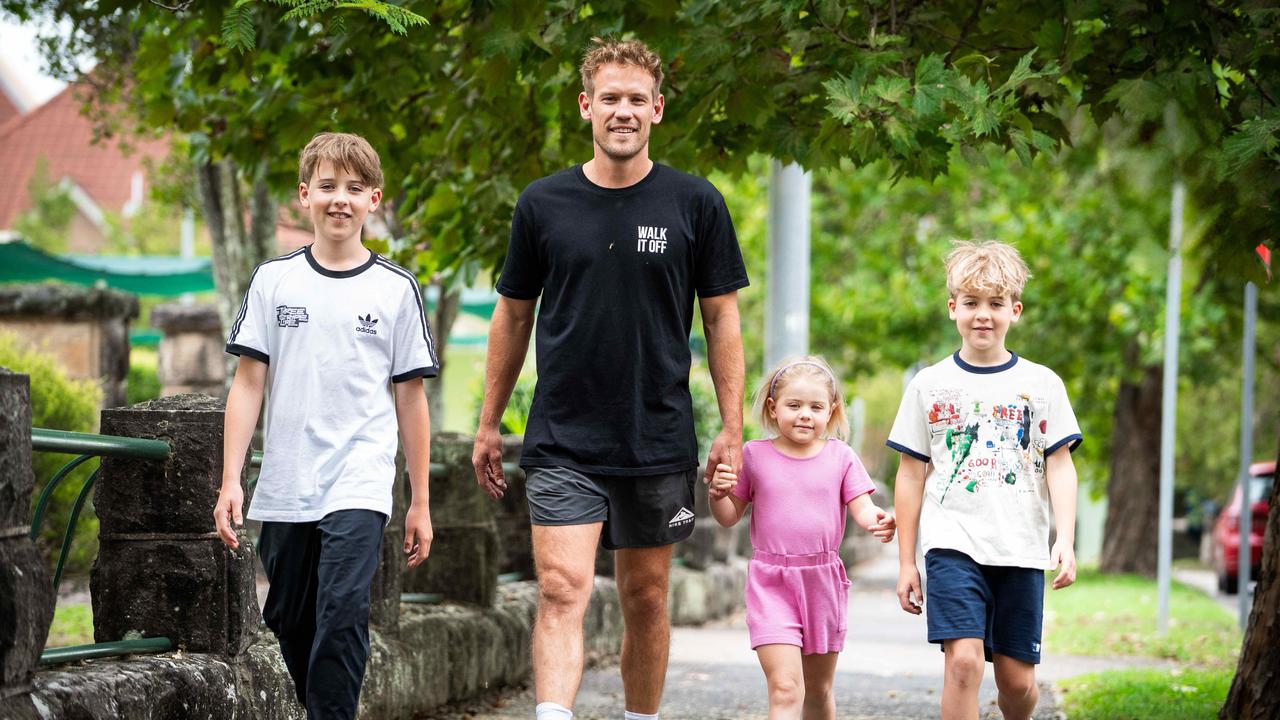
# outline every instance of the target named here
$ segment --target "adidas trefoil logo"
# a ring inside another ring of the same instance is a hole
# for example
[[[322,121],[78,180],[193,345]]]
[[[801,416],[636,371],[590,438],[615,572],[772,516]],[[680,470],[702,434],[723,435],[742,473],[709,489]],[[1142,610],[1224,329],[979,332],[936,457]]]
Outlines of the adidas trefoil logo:
[[[669,520],[669,527],[672,527],[693,522],[694,518],[694,513],[687,508],[683,507]]]
[[[371,313],[364,316],[357,315],[358,325],[355,329],[359,332],[371,335],[377,335],[376,327],[378,319],[372,317]]]

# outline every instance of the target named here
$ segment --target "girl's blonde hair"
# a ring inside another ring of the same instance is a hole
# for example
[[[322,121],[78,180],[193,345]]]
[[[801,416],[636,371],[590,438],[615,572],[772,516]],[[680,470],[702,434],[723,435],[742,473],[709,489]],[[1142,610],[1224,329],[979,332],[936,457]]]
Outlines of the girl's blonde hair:
[[[956,241],[953,249],[946,258],[946,276],[949,295],[953,299],[965,291],[994,295],[1008,295],[1012,301],[1019,301],[1030,273],[1027,265],[1016,249],[1010,245],[996,241],[987,240],[978,242]]]
[[[812,355],[785,361],[765,376],[764,381],[755,394],[754,409],[765,431],[774,436],[781,432],[775,419],[771,417],[769,401],[775,398],[790,380],[801,377],[808,377],[824,384],[830,392],[831,412],[825,436],[843,439],[848,436],[849,428],[844,406],[842,389],[830,367],[821,357]]]

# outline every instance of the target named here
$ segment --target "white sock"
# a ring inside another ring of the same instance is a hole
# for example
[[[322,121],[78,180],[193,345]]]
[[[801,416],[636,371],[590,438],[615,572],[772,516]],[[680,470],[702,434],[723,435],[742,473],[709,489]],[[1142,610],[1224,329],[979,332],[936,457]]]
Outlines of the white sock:
[[[659,720],[659,713],[649,714],[645,714],[624,710],[624,720]]]
[[[553,702],[543,702],[537,704],[535,710],[536,716],[536,720],[572,720],[573,714],[571,710],[563,706]]]

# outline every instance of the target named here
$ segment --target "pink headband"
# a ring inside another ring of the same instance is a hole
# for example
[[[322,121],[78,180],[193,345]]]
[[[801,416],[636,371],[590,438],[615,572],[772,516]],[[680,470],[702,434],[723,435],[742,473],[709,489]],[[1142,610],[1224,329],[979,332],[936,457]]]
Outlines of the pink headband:
[[[816,362],[805,360],[801,360],[786,364],[776,371],[771,381],[767,398],[773,398],[778,380],[782,373],[795,366],[802,365],[811,365],[820,369],[823,373],[828,375],[833,387],[836,387],[836,382],[834,377],[830,371],[824,366]]]

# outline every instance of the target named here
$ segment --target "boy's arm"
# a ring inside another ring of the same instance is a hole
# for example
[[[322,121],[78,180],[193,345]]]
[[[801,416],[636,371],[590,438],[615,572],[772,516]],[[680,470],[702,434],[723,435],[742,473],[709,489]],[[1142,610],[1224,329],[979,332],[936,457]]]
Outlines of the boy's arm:
[[[743,403],[745,376],[745,365],[741,334],[741,324],[736,291],[700,299],[699,303],[707,344],[708,364],[716,395],[722,422],[722,430],[712,443],[706,466],[705,483],[710,483],[718,465],[725,464],[732,467],[734,474],[741,469],[741,454],[743,423]]]
[[[884,543],[890,542],[893,538],[896,526],[896,521],[894,517],[878,506],[871,499],[870,492],[859,494],[846,505],[851,517],[855,523]]]
[[[520,300],[500,295],[491,320],[486,358],[484,397],[478,426],[475,436],[472,460],[478,484],[495,500],[503,496],[506,484],[502,468],[500,422],[526,356],[533,323],[536,300]]]
[[[229,548],[236,549],[240,546],[236,529],[243,526],[242,512],[244,497],[240,479],[243,469],[243,463],[255,429],[263,400],[268,365],[248,356],[241,356],[229,391],[224,418],[224,437],[222,481],[218,499],[213,514],[218,535]]]
[[[1056,539],[1051,552],[1051,560],[1059,570],[1052,583],[1054,590],[1072,585],[1076,578],[1076,562],[1074,552],[1074,538],[1076,515],[1078,478],[1069,449],[1063,447],[1046,457],[1045,475],[1054,514],[1056,530]]]
[[[919,521],[928,464],[904,452],[900,457],[900,463],[895,482],[894,504],[896,513],[900,570],[897,592],[901,607],[912,614],[920,614],[923,599],[918,568],[916,564],[916,553]]]
[[[433,536],[429,505],[430,425],[427,401],[421,377],[393,384],[398,428],[406,459],[412,494],[405,521],[404,551],[408,558],[408,568],[415,568],[428,557]]]

